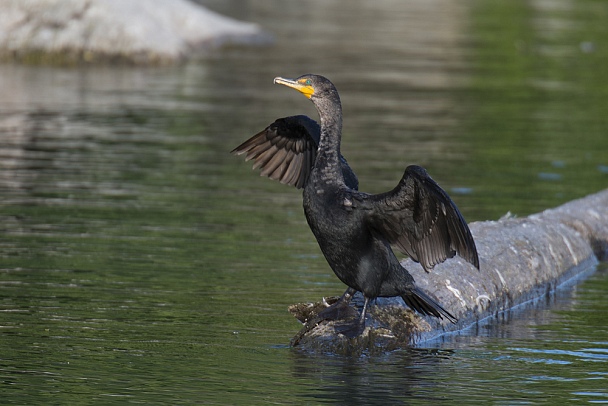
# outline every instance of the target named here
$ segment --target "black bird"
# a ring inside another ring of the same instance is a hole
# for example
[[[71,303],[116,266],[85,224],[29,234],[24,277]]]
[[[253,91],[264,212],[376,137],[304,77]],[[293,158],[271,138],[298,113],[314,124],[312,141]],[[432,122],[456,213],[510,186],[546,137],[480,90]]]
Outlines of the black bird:
[[[322,313],[329,318],[338,318],[356,291],[363,292],[365,303],[355,330],[358,335],[364,328],[366,311],[369,301],[378,297],[401,296],[407,305],[418,312],[456,323],[456,318],[416,286],[414,279],[400,263],[390,247],[394,245],[423,267],[428,273],[437,264],[458,254],[479,269],[479,260],[474,240],[466,223],[455,204],[422,167],[412,165],[407,167],[399,184],[391,191],[375,195],[359,192],[357,178],[340,153],[342,122],[341,102],[335,86],[324,76],[306,74],[294,80],[277,77],[273,82],[296,89],[312,101],[319,113],[320,126],[307,116],[295,116],[279,119],[232,151],[237,154],[246,154],[247,160],[254,159],[254,168],[260,168],[265,176],[303,189],[303,203],[306,219],[326,259],[336,275],[348,288],[339,301]]]

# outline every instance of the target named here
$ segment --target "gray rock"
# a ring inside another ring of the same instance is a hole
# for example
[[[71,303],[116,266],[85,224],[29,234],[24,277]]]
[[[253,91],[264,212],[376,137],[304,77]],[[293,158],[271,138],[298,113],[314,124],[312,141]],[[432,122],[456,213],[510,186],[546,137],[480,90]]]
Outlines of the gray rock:
[[[269,37],[255,24],[241,22],[225,17],[185,0],[3,0],[0,4],[0,58],[10,60],[57,63],[111,61],[119,61],[142,64],[175,62],[227,43],[253,43],[267,41]]]
[[[500,317],[514,307],[542,297],[554,291],[556,287],[583,277],[593,271],[599,260],[608,259],[608,189],[598,193],[525,218],[506,217],[498,221],[477,222],[470,225],[480,256],[480,272],[458,256],[439,265],[427,275],[420,265],[408,260],[403,262],[421,288],[438,299],[441,304],[460,320],[455,326],[446,320],[422,317],[405,308],[400,299],[378,299],[376,306],[371,306],[364,333],[355,339],[349,339],[335,332],[333,321],[315,320],[316,313],[326,305],[322,303],[314,305],[299,304],[289,307],[292,314],[302,322],[307,322],[291,343],[311,351],[339,353],[359,353],[363,351],[384,351],[415,344],[466,328],[485,319]],[[353,303],[360,306],[359,300]]]

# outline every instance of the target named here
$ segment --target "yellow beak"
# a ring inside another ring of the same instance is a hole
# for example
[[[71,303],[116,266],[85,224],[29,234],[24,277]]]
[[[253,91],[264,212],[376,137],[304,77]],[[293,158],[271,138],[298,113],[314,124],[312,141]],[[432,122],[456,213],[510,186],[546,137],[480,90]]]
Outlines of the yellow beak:
[[[314,89],[311,85],[307,85],[298,81],[293,80],[280,77],[274,78],[274,83],[284,85],[291,88],[295,89],[302,93],[305,96],[310,99],[314,93]],[[302,79],[302,82],[306,81]]]

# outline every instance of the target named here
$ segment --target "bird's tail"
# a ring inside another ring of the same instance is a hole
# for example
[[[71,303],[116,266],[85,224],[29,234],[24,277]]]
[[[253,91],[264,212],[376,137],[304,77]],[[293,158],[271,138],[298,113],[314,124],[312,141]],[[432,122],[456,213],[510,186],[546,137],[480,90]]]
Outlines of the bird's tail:
[[[456,324],[459,320],[456,318],[439,304],[428,296],[428,295],[418,288],[414,288],[413,290],[401,296],[405,303],[411,308],[422,314],[436,317],[440,319],[447,318],[451,323]]]

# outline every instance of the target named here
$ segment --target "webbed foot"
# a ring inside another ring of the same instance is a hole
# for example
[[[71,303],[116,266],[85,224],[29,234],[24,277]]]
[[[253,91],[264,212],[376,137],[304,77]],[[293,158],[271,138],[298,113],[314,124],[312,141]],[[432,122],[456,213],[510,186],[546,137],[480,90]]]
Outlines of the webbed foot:
[[[349,322],[340,323],[334,325],[334,328],[337,333],[341,334],[350,339],[357,337],[362,334],[365,329],[365,322],[358,319],[356,319]]]
[[[349,319],[353,318],[357,318],[358,312],[348,304],[348,301],[338,300],[337,302],[318,313],[317,318],[324,320],[332,320],[330,321]]]
[[[334,328],[336,332],[342,334],[348,338],[354,338],[362,334],[365,329],[365,320],[366,312],[370,299],[366,296],[360,317],[349,322],[341,323],[335,325]]]

